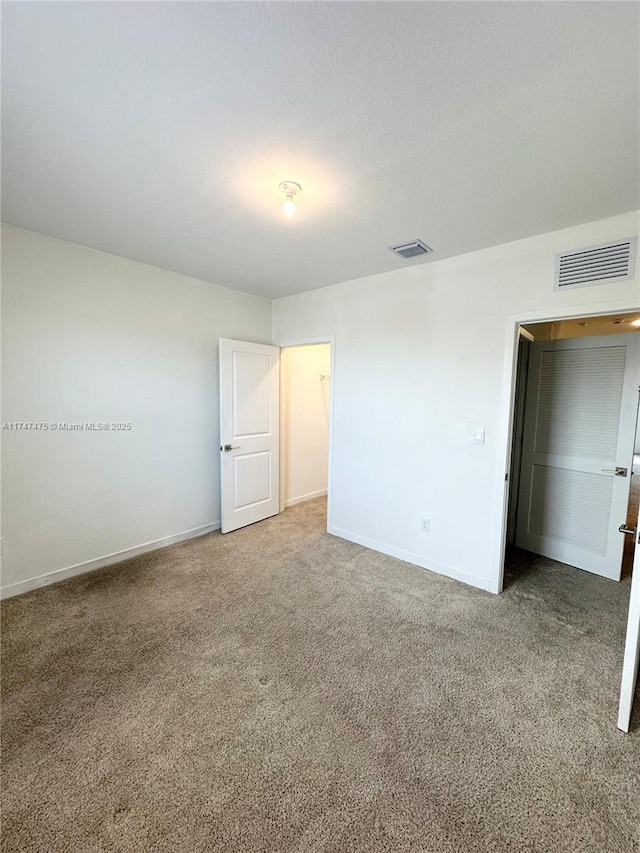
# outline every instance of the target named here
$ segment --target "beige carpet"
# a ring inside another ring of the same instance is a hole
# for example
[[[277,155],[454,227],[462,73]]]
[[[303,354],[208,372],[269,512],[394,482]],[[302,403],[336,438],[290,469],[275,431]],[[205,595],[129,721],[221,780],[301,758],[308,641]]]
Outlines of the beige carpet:
[[[325,502],[315,501],[226,537],[214,534],[3,603],[4,759],[3,851],[54,853],[61,851],[276,851],[284,853],[539,851],[551,853],[629,853],[640,848],[640,738],[637,711],[630,736],[617,731],[615,724],[629,582],[619,584],[518,553],[507,591],[498,598],[331,537],[323,531]]]

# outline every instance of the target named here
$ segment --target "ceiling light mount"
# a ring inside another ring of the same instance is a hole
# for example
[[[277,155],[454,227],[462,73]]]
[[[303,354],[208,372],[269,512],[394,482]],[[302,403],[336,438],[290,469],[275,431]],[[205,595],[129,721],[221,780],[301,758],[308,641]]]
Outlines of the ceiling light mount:
[[[294,199],[297,194],[301,192],[302,189],[299,183],[292,181],[284,181],[279,184],[279,189],[285,194],[285,200],[282,206],[284,214],[291,216],[296,212],[296,205]]]

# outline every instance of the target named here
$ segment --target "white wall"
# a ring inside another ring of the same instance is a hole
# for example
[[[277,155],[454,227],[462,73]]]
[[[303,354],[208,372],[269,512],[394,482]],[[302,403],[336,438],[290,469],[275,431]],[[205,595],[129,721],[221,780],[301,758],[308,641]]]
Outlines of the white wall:
[[[638,213],[632,213],[440,261],[433,261],[279,300],[274,303],[274,340],[336,337],[333,377],[334,433],[332,532],[489,590],[499,589],[500,542],[508,439],[509,378],[514,354],[517,319],[532,321],[562,316],[639,309],[640,301],[639,279],[555,293],[552,288],[556,252],[638,234]],[[485,445],[472,443],[475,428],[486,429]],[[431,519],[431,533],[420,531],[420,518]]]
[[[132,422],[131,432],[3,431],[3,588],[5,595],[38,585],[40,575],[56,580],[75,570],[114,560],[112,555],[219,524],[219,465],[217,343],[219,336],[271,342],[270,303],[183,276],[5,225],[3,232],[3,421]],[[554,252],[639,233],[638,214],[633,213],[441,261],[434,261],[276,301],[273,307],[273,341],[335,338],[334,397],[333,533],[490,590],[496,588],[508,421],[504,417],[515,319],[531,322],[547,318],[640,309],[640,280],[553,293]],[[486,445],[471,443],[475,427],[486,427]],[[420,532],[420,517],[431,518],[431,533]]]
[[[281,418],[283,465],[283,476],[281,486],[284,490],[284,505],[288,506],[326,494],[327,488],[330,379],[320,379],[330,374],[330,346],[326,344],[284,348],[281,354],[281,393],[282,397]]]
[[[131,422],[130,432],[3,431],[3,593],[21,592],[41,582],[29,580],[46,574],[55,581],[69,573],[52,574],[84,563],[88,569],[109,561],[109,555],[194,531],[204,531],[219,524],[218,340],[219,336],[271,342],[271,306],[268,301],[7,225],[3,229],[3,422]]]

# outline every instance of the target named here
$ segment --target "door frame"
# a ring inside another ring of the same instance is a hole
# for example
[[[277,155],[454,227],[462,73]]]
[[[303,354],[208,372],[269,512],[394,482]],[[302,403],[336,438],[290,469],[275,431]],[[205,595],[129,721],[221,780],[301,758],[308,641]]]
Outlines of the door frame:
[[[514,388],[514,404],[513,427],[511,442],[510,468],[511,474],[508,481],[509,490],[508,501],[507,544],[511,545],[515,543],[520,482],[524,433],[524,419],[526,408],[526,394],[531,342],[534,336],[524,329],[520,329],[517,350],[517,357],[516,374]],[[523,356],[521,361],[520,355],[522,351]]]
[[[334,471],[334,428],[335,420],[336,344],[336,337],[331,335],[316,337],[310,337],[299,339],[274,340],[273,344],[281,349],[322,344],[328,344],[330,348],[329,414],[328,437],[327,504],[327,530],[331,532],[333,525],[333,493]],[[284,468],[285,464],[283,419],[283,405],[285,393],[282,377],[282,359],[280,359],[280,482],[280,512],[284,512]]]
[[[555,311],[545,309],[509,315],[506,320],[502,391],[498,432],[498,463],[502,462],[501,472],[496,488],[496,522],[494,526],[492,567],[490,590],[498,594],[503,591],[504,581],[505,555],[508,527],[510,465],[512,446],[516,388],[519,327],[526,324],[558,321],[579,318],[599,317],[639,311],[640,305],[631,305],[613,310],[609,307],[598,310],[591,306],[580,305]]]
[[[636,519],[636,532],[634,536],[634,553],[628,616],[621,683],[617,727],[625,732],[629,731],[631,717],[633,710],[640,659],[640,532],[640,513]]]

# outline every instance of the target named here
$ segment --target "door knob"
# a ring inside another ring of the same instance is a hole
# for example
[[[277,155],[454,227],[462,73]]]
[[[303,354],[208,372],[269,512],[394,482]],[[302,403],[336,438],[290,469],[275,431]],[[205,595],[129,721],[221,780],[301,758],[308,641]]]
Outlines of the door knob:
[[[221,446],[221,450],[224,449],[225,452],[228,452],[234,449],[239,449],[239,446],[233,446],[230,444],[225,444],[223,448]]]
[[[635,527],[629,527],[625,524],[623,524],[618,528],[621,533],[633,536],[635,536],[637,531]]]

